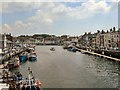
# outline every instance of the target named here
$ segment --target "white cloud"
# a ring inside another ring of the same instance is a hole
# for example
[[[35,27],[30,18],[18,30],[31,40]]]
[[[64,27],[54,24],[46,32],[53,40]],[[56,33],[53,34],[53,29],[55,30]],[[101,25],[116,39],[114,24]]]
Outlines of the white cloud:
[[[35,16],[30,17],[30,18],[26,21],[31,23],[34,24],[36,23],[37,25],[38,23],[41,24],[41,23],[44,24],[48,25],[53,23],[53,18],[50,14],[43,12],[39,12],[39,9]]]
[[[54,0],[46,1],[45,3],[43,0],[43,2],[40,0],[41,1],[37,0],[36,1],[32,0],[28,0],[30,1],[27,0],[29,2],[25,2],[27,1],[25,0],[21,0],[21,2],[19,2],[15,0],[12,1],[12,0],[9,2],[2,1],[2,3],[0,3],[1,4],[3,5],[0,5],[1,8],[2,6],[2,12],[0,9],[0,12],[5,13],[3,12],[8,12],[21,11],[26,10],[26,11],[34,9],[39,9],[44,7],[44,8],[47,8],[45,7],[43,6],[48,2],[50,3],[46,5],[48,6],[47,7],[54,7],[56,3]],[[91,6],[92,8],[97,6],[98,9],[98,5],[101,9],[102,8],[106,10],[108,9],[107,5],[106,7],[107,3],[106,4],[107,0],[101,0],[98,2],[95,1],[97,0],[82,0],[84,1],[78,0],[67,0],[67,2],[74,2],[72,1],[80,3],[81,2],[82,2],[88,5],[89,6],[92,4],[95,6]],[[67,8],[68,9],[70,8],[63,6],[65,5],[59,4],[59,6],[57,8],[56,10],[55,8],[56,12],[58,8],[59,12],[61,12],[65,10]],[[117,0],[111,0],[111,2],[117,2]],[[88,8],[89,8],[89,7],[85,7]],[[59,2],[60,4],[60,1]]]
[[[8,24],[4,24],[2,27],[2,33],[8,33],[12,31],[12,27],[9,25]]]
[[[67,7],[63,4],[60,4],[56,5],[56,7],[52,9],[52,11],[54,14],[59,13],[57,14],[61,13],[65,13],[69,11],[70,11],[71,8],[69,7]]]
[[[2,3],[2,8],[1,6],[2,10],[0,10],[1,13],[9,13],[19,11],[29,11],[33,9],[33,4],[32,3],[22,2],[4,2],[0,3],[1,5]]]
[[[62,17],[59,15],[64,15],[64,17],[71,17],[75,18],[82,19],[92,16],[93,16],[97,13],[104,13],[109,12],[112,6],[108,6],[108,5],[105,0],[100,0],[102,1],[97,2],[94,0],[89,0],[87,1],[82,3],[82,5],[75,7],[69,7],[65,5],[62,3],[48,2],[50,3],[40,3],[42,2],[38,3],[32,2],[27,3],[23,2],[18,3],[12,2],[14,3],[3,3],[2,6],[2,11],[3,9],[2,13],[7,12],[23,11],[24,10],[29,11],[27,10],[37,9],[36,15],[31,18],[35,17],[33,18],[40,18],[35,20],[43,19],[41,21],[45,23],[45,22],[52,23],[53,23],[53,19],[56,19]],[[78,3],[80,3],[79,1]]]
[[[24,26],[23,22],[21,21],[16,21],[15,26],[19,28],[23,26]]]
[[[0,2],[84,2],[89,0],[1,0]],[[120,0],[105,0],[103,1],[112,2],[116,2],[120,1]],[[93,1],[95,0],[91,0]],[[97,1],[98,1],[99,0],[97,0]]]
[[[77,19],[82,19],[87,18],[93,16],[98,13],[104,13],[109,12],[111,8],[110,9],[110,5],[109,7],[105,1],[96,2],[94,1],[93,3],[93,0],[92,1],[90,0],[89,1],[85,3],[81,3],[83,4],[79,7],[73,8],[71,12],[68,12],[68,15],[74,17],[79,18]]]
[[[95,2],[95,0],[89,0],[89,1],[82,3],[82,5],[75,7],[69,7],[62,3],[42,3],[38,9],[38,10],[35,16],[33,17],[31,17],[35,20],[34,21],[36,20],[34,19],[39,20],[44,23],[52,23],[56,20],[68,18],[84,19],[89,17],[93,16],[98,13],[106,13],[110,11],[111,9],[111,7],[104,1]]]
[[[36,9],[36,11],[35,15],[31,17],[26,19],[24,22],[19,20],[20,21],[16,21],[12,28],[13,30],[17,30],[19,31],[23,30],[24,31],[32,29],[34,30],[37,26],[38,29],[41,25],[41,27],[48,26],[52,25],[59,20],[71,19],[71,18],[80,20],[81,19],[86,19],[90,17],[95,15],[96,14],[106,13],[110,12],[110,11],[112,7],[113,6],[108,5],[106,1],[104,0],[100,0],[102,1],[97,2],[94,0],[89,0],[85,2],[84,2],[78,6],[76,7],[72,7],[68,6],[63,3],[52,2],[46,3],[48,2],[44,3],[40,2],[41,3],[37,3],[30,1],[32,2],[27,3],[3,3],[2,6],[3,12],[1,13],[8,12],[6,13],[20,11],[26,10],[26,11],[34,9]],[[11,31],[9,30],[11,30],[11,28],[8,24],[4,25],[5,30]],[[78,3],[80,3],[79,1]]]
[[[42,22],[46,24],[50,24],[54,22],[53,21],[51,18],[44,16],[47,17],[43,19]]]

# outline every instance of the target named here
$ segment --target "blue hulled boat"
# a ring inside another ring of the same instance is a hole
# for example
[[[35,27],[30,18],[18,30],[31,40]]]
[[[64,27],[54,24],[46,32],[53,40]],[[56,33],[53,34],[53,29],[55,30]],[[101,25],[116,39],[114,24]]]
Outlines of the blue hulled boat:
[[[28,59],[28,58],[27,54],[23,54],[19,56],[19,57],[20,62],[24,62],[23,63],[27,61]]]
[[[76,48],[72,47],[68,47],[68,49],[67,50],[72,52],[76,52],[78,50]]]
[[[30,53],[29,57],[29,61],[36,61],[37,60],[37,56],[36,53],[32,52],[34,53]]]

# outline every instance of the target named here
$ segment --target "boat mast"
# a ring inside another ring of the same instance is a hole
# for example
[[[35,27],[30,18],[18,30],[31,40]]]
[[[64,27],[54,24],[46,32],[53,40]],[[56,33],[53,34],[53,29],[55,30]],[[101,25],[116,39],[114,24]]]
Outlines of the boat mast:
[[[30,67],[28,67],[28,80],[29,84],[28,87],[30,84],[30,90],[31,90],[31,79],[30,72],[31,74]]]

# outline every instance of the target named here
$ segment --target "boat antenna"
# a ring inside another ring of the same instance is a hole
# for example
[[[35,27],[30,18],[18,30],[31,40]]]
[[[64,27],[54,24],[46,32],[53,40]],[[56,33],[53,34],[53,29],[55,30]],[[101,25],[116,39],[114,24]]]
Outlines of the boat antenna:
[[[30,90],[31,90],[31,79],[30,72],[31,74],[30,67],[28,67],[28,84],[29,82],[28,87],[30,84]]]

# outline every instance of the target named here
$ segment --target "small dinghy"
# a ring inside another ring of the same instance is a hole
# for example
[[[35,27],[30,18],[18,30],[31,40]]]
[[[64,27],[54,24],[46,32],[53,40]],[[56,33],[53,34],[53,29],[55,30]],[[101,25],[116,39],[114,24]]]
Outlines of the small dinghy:
[[[51,51],[55,51],[55,48],[51,47],[50,49]]]

